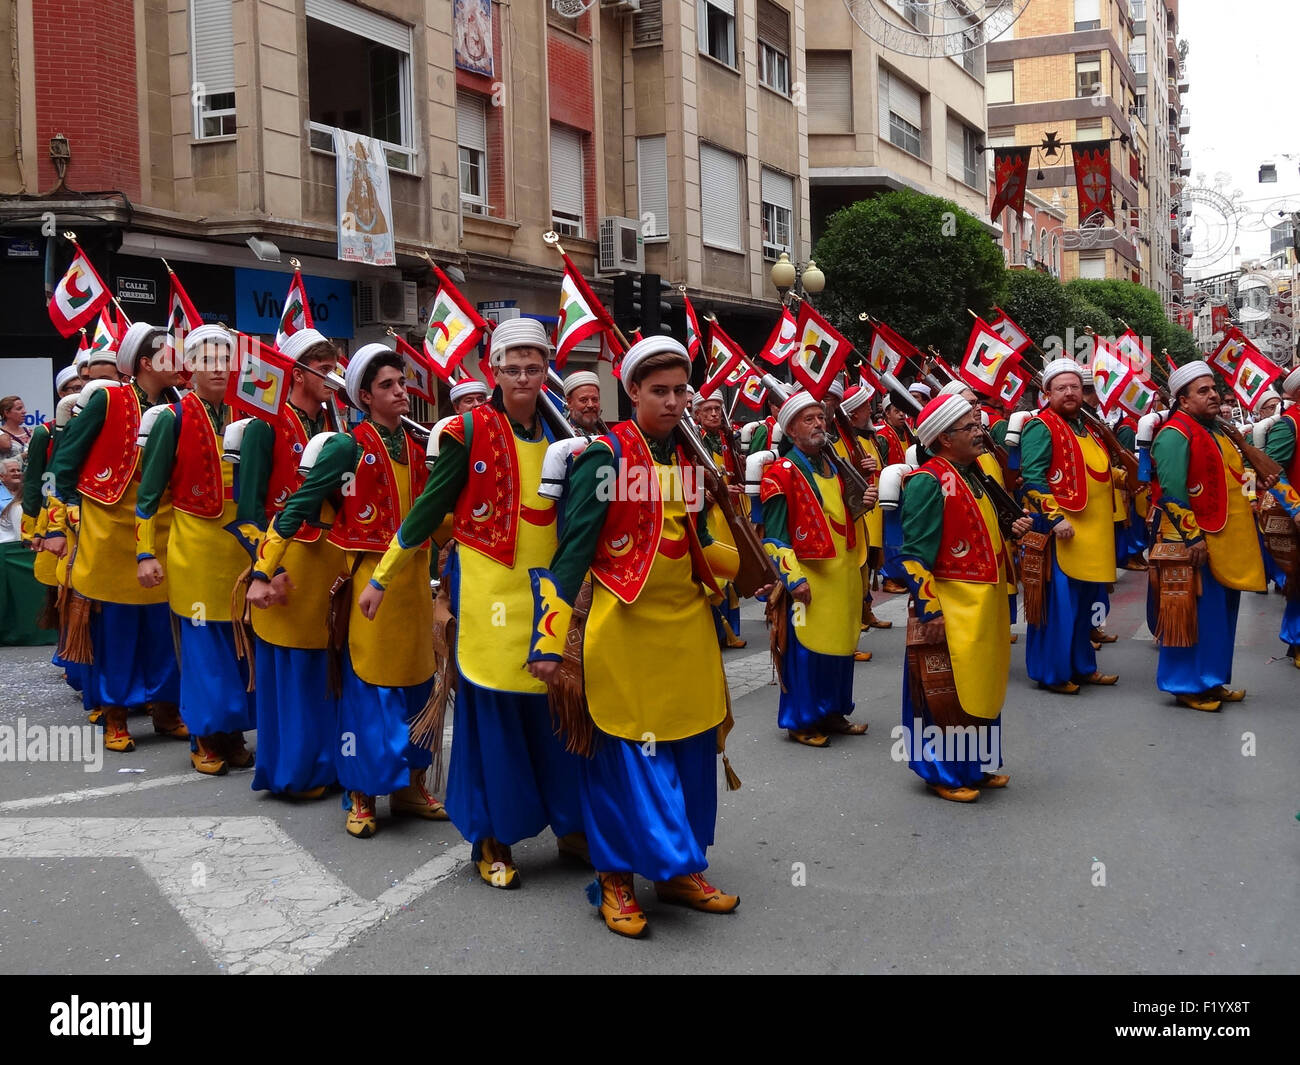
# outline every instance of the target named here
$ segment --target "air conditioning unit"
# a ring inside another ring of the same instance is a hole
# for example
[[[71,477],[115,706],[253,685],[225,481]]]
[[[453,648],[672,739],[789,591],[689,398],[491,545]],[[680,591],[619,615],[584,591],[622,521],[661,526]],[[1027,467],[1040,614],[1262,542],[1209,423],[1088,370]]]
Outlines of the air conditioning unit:
[[[638,220],[612,216],[599,219],[599,260],[598,269],[600,273],[644,272],[644,245]]]
[[[378,325],[391,325],[414,326],[420,324],[416,281],[361,281],[357,283],[357,325],[363,326]]]
[[[636,13],[640,12],[641,8],[641,0],[601,0],[601,6],[603,10],[612,10],[621,13],[625,12]]]

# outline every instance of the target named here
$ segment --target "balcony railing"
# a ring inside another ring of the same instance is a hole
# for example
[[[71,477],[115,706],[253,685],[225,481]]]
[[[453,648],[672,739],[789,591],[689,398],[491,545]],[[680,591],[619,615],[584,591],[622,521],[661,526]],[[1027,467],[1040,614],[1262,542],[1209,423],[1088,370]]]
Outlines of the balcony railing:
[[[1135,74],[1141,74],[1146,73],[1147,67],[1147,53],[1143,51],[1141,52],[1130,52],[1128,57],[1131,68]]]
[[[1180,133],[1189,133],[1191,129],[1190,111],[1185,107],[1181,110],[1178,125],[1178,129]]]

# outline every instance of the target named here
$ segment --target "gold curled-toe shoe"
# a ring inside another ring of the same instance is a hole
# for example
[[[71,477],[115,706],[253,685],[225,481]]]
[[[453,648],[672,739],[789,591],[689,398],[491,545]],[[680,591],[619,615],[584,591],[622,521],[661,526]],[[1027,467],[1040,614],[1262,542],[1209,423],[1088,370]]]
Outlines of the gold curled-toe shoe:
[[[659,900],[669,904],[682,905],[704,912],[727,914],[734,912],[740,904],[739,896],[726,894],[706,881],[702,874],[698,872],[675,877],[655,884],[656,894]]]

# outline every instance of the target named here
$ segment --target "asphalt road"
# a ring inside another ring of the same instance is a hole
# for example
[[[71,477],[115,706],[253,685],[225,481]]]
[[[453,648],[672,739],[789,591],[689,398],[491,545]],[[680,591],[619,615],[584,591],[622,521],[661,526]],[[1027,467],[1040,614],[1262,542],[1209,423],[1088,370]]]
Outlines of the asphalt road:
[[[744,787],[722,795],[709,879],[744,899],[738,913],[724,918],[656,905],[650,885],[638,884],[651,921],[651,937],[636,943],[609,935],[583,894],[591,873],[557,859],[550,835],[515,847],[524,887],[507,893],[482,885],[465,860],[469,851],[450,823],[384,822],[372,841],[347,837],[337,797],[301,805],[250,792],[248,772],[207,779],[190,770],[185,746],[136,726],[137,752],[106,755],[97,773],[72,763],[0,762],[0,973],[342,972],[346,973],[473,972],[819,973],[824,972],[1244,973],[1300,971],[1299,823],[1300,679],[1276,638],[1281,597],[1244,596],[1233,681],[1250,689],[1249,699],[1214,715],[1183,709],[1153,688],[1156,651],[1142,620],[1142,575],[1122,574],[1108,627],[1122,638],[1100,654],[1121,683],[1067,698],[1035,690],[1024,677],[1023,639],[1015,649],[1003,726],[1009,787],[968,806],[943,802],[892,756],[890,730],[899,722],[903,626],[863,637],[876,660],[856,667],[857,718],[870,722],[870,733],[816,751],[793,744],[776,728],[776,701],[755,606],[744,610],[751,647],[726,654],[737,722],[728,750]],[[80,705],[40,648],[0,648],[0,724],[81,724]],[[897,598],[878,612],[901,622],[905,605]]]

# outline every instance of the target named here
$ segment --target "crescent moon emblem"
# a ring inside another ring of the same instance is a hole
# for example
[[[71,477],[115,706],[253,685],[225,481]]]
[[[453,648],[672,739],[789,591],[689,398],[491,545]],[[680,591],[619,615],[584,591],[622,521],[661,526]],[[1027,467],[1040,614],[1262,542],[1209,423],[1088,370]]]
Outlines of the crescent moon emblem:
[[[1059,483],[1064,477],[1064,469],[1059,469],[1054,471],[1050,477],[1050,482],[1054,484]]]
[[[630,549],[632,540],[630,534],[625,534],[614,540],[608,541],[606,546],[609,553],[615,556],[620,556],[627,553]]]
[[[376,509],[373,504],[367,503],[358,514],[358,520],[365,522],[372,520],[376,513]]]
[[[97,481],[107,481],[112,475],[112,471],[111,467],[107,467],[94,475]]]
[[[470,516],[477,521],[484,521],[488,519],[492,512],[492,507],[491,503],[485,501],[473,509]]]
[[[951,547],[950,551],[951,555],[956,558],[962,558],[969,554],[972,548],[970,543],[964,540],[960,540]]]
[[[553,624],[557,615],[550,613],[544,617],[542,624],[544,629],[549,636],[554,636]]]

